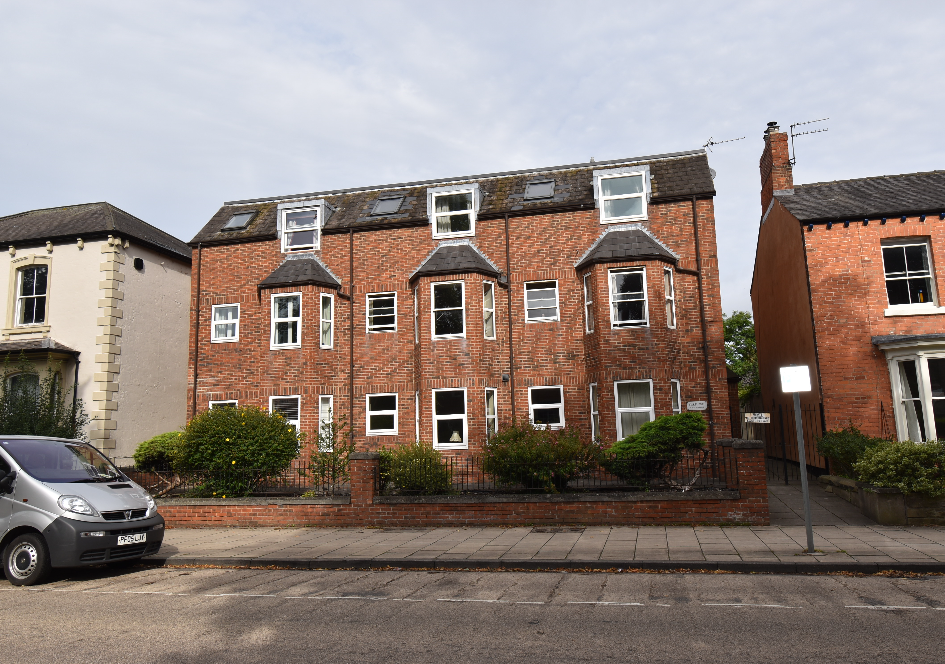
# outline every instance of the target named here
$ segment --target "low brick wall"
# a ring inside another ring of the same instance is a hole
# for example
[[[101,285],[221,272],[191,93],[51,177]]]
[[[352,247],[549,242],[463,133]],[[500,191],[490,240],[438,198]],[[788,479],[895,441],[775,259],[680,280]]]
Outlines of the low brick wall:
[[[546,495],[381,496],[374,493],[374,477],[379,460],[377,453],[355,453],[350,462],[351,498],[330,497],[311,499],[171,499],[158,501],[159,509],[170,527],[352,526],[359,527],[402,527],[555,524],[618,525],[728,523],[769,524],[763,442],[728,439],[720,442],[726,453],[735,454],[738,471],[738,490],[720,491],[601,493]]]
[[[824,489],[837,495],[857,506],[864,515],[882,525],[921,526],[945,525],[945,497],[929,498],[913,494],[904,495],[897,489],[876,487],[868,484],[840,477],[826,475],[818,478]]]

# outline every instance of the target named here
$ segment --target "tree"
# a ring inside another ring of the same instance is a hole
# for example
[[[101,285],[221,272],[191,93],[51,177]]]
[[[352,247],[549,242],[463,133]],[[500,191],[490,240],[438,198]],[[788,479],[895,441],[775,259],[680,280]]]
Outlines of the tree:
[[[4,361],[2,381],[0,385],[0,434],[11,435],[33,435],[85,440],[85,428],[89,421],[81,399],[72,400],[73,387],[67,391],[63,389],[59,371],[61,363],[50,363],[42,376],[33,365],[22,352],[16,363],[12,363],[8,354]]]
[[[744,403],[756,396],[760,396],[760,384],[754,326],[751,313],[742,311],[735,311],[729,316],[723,318],[725,348],[727,365],[734,371],[742,377],[739,387],[739,399]]]

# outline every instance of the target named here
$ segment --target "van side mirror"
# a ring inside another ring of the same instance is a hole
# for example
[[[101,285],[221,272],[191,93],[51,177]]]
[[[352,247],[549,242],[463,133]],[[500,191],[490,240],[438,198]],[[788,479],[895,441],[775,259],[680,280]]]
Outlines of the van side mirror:
[[[0,481],[0,494],[6,494],[11,493],[14,481],[17,475],[16,471],[10,470]]]

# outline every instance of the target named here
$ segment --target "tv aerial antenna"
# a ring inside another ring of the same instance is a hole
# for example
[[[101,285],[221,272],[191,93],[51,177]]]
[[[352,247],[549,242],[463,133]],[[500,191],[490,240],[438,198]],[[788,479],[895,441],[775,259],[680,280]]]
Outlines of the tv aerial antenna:
[[[826,118],[803,122],[795,123],[790,125],[791,152],[792,156],[789,161],[792,166],[796,164],[796,153],[794,145],[794,138],[797,136],[826,132],[829,128],[815,129],[794,133],[795,127],[798,127],[828,120],[831,118]]]
[[[712,149],[711,150],[712,146],[742,140],[747,137],[742,137],[733,139],[729,139],[720,141],[714,141],[713,137],[710,137],[706,144],[703,145],[703,148],[709,150],[711,153]]]

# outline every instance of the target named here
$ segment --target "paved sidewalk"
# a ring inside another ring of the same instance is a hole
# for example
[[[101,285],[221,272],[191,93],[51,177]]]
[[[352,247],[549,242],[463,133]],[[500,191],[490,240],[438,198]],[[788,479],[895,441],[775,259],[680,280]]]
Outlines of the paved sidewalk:
[[[880,526],[863,516],[856,507],[810,483],[816,554],[805,554],[806,542],[800,486],[769,483],[771,527],[719,526],[567,527],[365,528],[169,528],[160,553],[147,559],[155,563],[233,566],[270,566],[296,568],[380,567],[463,568],[524,568],[529,569],[596,568],[698,569],[792,573],[803,572],[903,570],[945,572],[945,528]]]

